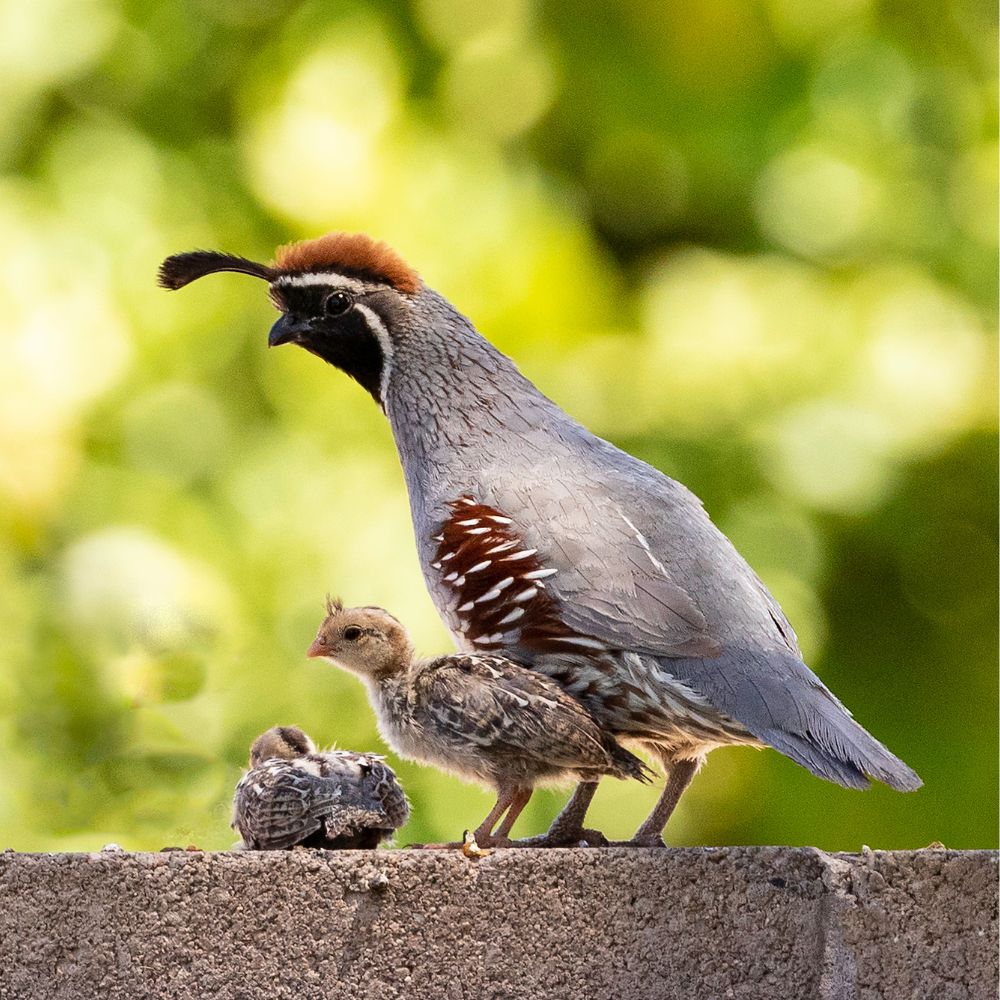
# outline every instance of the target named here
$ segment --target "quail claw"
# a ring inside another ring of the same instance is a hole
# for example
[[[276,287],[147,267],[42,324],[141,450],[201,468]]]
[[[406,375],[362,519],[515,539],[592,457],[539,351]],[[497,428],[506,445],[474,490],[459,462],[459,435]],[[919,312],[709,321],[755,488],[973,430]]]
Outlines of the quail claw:
[[[463,855],[468,858],[480,858],[488,856],[493,852],[491,850],[482,848],[477,843],[474,833],[466,829],[463,834],[463,842],[461,848]]]
[[[659,834],[646,837],[634,837],[630,840],[609,842],[607,846],[616,847],[639,848],[666,848],[667,844]]]
[[[514,842],[509,846],[533,848],[594,848],[612,846],[617,846],[600,831],[587,828],[576,829],[565,832],[557,828],[544,834]]]

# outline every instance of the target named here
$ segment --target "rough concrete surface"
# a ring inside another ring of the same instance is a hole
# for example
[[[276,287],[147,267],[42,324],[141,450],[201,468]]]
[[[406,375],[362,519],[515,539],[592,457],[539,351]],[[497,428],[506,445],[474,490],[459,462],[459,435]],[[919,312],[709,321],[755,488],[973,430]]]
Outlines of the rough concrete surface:
[[[455,852],[417,851],[129,854],[121,851],[64,855],[0,854],[0,998],[80,998],[372,998],[511,1000],[515,998],[699,998],[767,998],[991,1000],[997,996],[997,855],[993,852],[925,851],[831,856],[812,849],[722,848],[661,850],[506,850],[475,861]]]

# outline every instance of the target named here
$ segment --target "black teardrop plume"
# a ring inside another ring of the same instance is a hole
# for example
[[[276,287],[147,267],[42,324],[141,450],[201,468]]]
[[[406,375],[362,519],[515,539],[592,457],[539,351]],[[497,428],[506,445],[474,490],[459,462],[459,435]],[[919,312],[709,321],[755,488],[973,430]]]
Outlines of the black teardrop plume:
[[[158,274],[158,282],[160,286],[167,289],[176,290],[208,274],[219,272],[231,272],[244,274],[272,282],[277,276],[279,271],[265,265],[237,256],[216,251],[196,250],[189,252],[176,254],[166,258],[160,266]]]

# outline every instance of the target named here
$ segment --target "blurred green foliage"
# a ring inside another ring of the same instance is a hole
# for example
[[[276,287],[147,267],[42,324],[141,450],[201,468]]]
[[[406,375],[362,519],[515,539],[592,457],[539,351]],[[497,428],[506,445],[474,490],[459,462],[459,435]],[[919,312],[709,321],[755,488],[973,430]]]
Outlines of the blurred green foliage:
[[[682,3],[416,0],[412,3],[167,0],[0,1],[0,285],[6,329],[0,341],[0,748],[0,845],[35,850],[232,844],[227,805],[253,735],[273,723],[298,722],[320,741],[363,750],[380,746],[364,694],[351,678],[304,657],[329,590],[350,601],[384,604],[411,625],[424,652],[449,648],[419,576],[398,463],[384,418],[357,386],[299,350],[264,350],[272,313],[260,284],[225,275],[174,296],[154,287],[155,267],[165,254],[201,245],[268,259],[276,243],[343,228],[387,238],[551,395],[588,426],[690,485],[783,602],[812,664],[865,725],[920,771],[927,786],[915,795],[849,792],[819,781],[773,752],[716,752],[670,825],[673,843],[811,843],[830,848],[997,845],[995,307],[997,302],[995,7],[975,0],[875,4],[874,0],[688,0]],[[489,795],[425,768],[399,765],[415,809],[404,840],[452,837],[486,813]],[[606,782],[592,819],[616,837],[630,834],[657,792]],[[534,800],[518,829],[540,832],[560,802],[552,792]]]

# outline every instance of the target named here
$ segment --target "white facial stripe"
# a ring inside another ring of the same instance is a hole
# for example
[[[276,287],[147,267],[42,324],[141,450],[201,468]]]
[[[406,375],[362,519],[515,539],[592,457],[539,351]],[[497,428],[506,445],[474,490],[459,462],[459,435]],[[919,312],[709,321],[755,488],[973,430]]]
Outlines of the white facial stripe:
[[[376,312],[358,301],[354,306],[367,320],[371,329],[377,338],[382,351],[382,368],[379,389],[379,402],[383,409],[385,408],[386,393],[389,379],[391,372],[394,352],[392,342],[386,327]]]
[[[358,293],[363,293],[366,289],[365,283],[334,272],[318,272],[281,276],[275,280],[274,285],[289,287],[327,286],[349,290]]]

